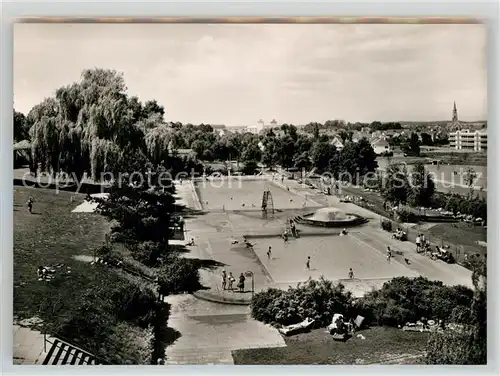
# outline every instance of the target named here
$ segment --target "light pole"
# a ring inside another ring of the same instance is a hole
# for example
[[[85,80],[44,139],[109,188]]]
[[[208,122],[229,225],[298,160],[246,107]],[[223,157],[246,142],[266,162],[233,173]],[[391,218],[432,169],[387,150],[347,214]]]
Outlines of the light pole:
[[[245,275],[248,277],[251,277],[252,279],[251,281],[252,285],[251,283],[252,298],[254,295],[254,273],[251,271],[247,271],[246,273],[245,271]]]

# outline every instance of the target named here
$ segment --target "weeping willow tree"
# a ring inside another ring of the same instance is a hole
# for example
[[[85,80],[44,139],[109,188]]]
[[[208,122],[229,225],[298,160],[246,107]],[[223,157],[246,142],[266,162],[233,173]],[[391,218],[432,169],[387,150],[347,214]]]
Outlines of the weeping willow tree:
[[[113,70],[101,69],[90,69],[83,72],[80,81],[56,90],[55,97],[46,99],[32,109],[28,115],[28,122],[31,126],[32,153],[35,165],[40,167],[41,171],[54,173],[63,171],[80,179],[87,173],[95,180],[99,179],[102,173],[110,171],[120,154],[126,150],[145,150],[145,133],[152,130],[163,122],[164,109],[154,101],[148,101],[145,106],[135,97],[128,98],[123,75]]]
[[[157,164],[168,159],[169,155],[169,146],[171,146],[172,136],[172,131],[170,127],[166,125],[162,125],[151,129],[146,133],[145,137],[145,141],[146,151],[148,156],[152,162]]]

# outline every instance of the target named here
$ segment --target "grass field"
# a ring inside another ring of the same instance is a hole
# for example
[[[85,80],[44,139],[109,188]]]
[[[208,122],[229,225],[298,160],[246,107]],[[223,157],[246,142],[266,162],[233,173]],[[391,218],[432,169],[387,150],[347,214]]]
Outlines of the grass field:
[[[394,363],[405,364],[418,362],[418,357],[422,355],[429,337],[428,333],[408,332],[392,328],[374,327],[360,332],[366,339],[362,339],[355,337],[351,338],[345,343],[334,341],[324,328],[314,330],[310,332],[285,338],[287,347],[275,348],[246,349],[233,351],[233,357],[235,365],[296,365],[307,364],[328,365]]]
[[[150,331],[139,325],[135,316],[128,318],[121,312],[129,307],[130,301],[119,302],[125,295],[122,291],[131,291],[139,298],[144,298],[141,307],[148,311],[151,307],[151,301],[156,301],[154,293],[147,295],[143,292],[138,296],[138,289],[152,291],[152,286],[141,278],[100,264],[90,265],[95,248],[102,245],[110,226],[104,217],[94,213],[71,213],[73,209],[83,201],[84,196],[50,190],[15,187],[14,198],[14,247],[13,251],[14,267],[14,322],[35,317],[40,318],[49,334],[77,345],[113,364],[148,364],[151,356],[150,343]],[[40,265],[55,268],[54,278],[50,280],[38,280],[37,269]],[[35,200],[33,214],[30,214],[25,204],[30,195]],[[148,313],[136,312],[138,316]],[[39,325],[30,325],[40,330]]]
[[[79,255],[86,255],[91,256],[94,248],[102,244],[106,233],[109,229],[109,225],[103,217],[92,213],[71,213],[72,209],[84,200],[84,196],[76,197],[71,201],[72,193],[44,190],[15,187],[14,196],[14,310],[15,316],[21,319],[36,316],[46,303],[60,301],[60,303],[71,302],[73,296],[79,292],[79,287],[83,287],[90,279],[98,278],[101,270],[91,268],[88,263],[77,261],[73,257]],[[49,282],[39,281],[36,274],[38,266],[53,266],[61,263],[65,265],[56,269],[55,278]],[[31,195],[35,201],[33,214],[29,213],[25,203]]]

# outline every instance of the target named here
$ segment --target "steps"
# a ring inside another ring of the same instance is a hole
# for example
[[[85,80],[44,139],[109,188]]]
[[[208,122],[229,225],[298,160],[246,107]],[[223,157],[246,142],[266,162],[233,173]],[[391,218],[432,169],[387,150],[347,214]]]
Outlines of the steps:
[[[55,338],[51,338],[46,341],[52,345],[44,359],[42,365],[94,365],[99,364],[93,355],[77,347],[71,345],[61,340]]]

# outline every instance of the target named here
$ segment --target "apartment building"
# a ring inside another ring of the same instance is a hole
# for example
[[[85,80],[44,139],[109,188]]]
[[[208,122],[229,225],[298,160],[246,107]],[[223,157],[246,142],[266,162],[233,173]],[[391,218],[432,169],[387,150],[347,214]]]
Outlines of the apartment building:
[[[470,130],[457,130],[453,132],[449,133],[450,148],[457,150],[466,150],[478,152],[483,151],[487,151],[487,132],[486,128],[481,130],[472,131]]]

